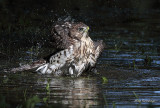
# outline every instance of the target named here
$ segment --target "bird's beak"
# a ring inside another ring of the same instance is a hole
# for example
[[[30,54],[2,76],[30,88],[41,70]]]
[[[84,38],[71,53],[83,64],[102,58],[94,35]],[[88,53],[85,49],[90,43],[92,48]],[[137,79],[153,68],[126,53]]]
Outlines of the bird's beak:
[[[88,25],[85,31],[86,32],[88,32],[89,29]]]

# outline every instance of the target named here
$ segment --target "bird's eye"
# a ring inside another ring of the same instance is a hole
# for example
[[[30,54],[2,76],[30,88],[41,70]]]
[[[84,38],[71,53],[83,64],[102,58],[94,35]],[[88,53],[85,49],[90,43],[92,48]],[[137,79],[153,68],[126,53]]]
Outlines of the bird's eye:
[[[83,31],[83,28],[78,28],[78,31]]]

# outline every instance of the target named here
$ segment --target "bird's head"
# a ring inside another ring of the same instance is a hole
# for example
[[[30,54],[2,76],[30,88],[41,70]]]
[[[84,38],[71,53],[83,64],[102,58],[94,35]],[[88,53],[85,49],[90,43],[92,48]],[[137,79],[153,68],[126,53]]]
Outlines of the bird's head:
[[[79,41],[80,42],[90,42],[91,40],[89,36],[88,29],[89,31],[89,27],[83,23],[81,22],[60,22],[56,23],[53,27],[51,31],[51,36],[50,41],[51,39],[51,44],[55,46],[59,49],[64,49],[69,47],[69,46],[74,44]]]
[[[70,36],[75,39],[80,40],[81,40],[82,36],[84,38],[86,38],[88,37],[88,33],[89,27],[83,23],[73,23],[71,28],[70,29]]]

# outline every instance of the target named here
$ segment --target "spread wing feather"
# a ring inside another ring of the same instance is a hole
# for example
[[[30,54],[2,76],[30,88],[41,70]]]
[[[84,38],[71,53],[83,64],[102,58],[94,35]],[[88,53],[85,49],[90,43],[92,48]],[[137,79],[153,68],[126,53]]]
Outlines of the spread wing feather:
[[[66,22],[63,24],[57,24],[52,27],[51,36],[51,40],[50,38],[51,42],[51,43],[55,48],[60,49],[66,49],[70,46],[73,45],[74,41],[73,40],[71,36],[70,38],[70,29],[72,25],[72,23]]]
[[[54,55],[50,57],[49,63],[47,63],[39,67],[36,71],[40,71],[42,74],[49,73],[53,73],[64,66],[64,65],[68,63],[69,64],[73,61],[74,57],[74,53],[73,46],[74,45],[69,46],[69,48],[61,51]]]

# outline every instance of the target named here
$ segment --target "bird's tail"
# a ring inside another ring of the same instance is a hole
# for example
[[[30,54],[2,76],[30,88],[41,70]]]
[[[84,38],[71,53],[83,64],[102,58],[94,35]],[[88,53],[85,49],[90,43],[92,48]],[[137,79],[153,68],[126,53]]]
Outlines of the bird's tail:
[[[40,66],[44,65],[46,62],[46,61],[42,59],[40,60],[35,61],[30,64],[27,64],[21,65],[18,67],[10,69],[6,69],[3,71],[8,72],[19,72],[28,70],[35,69]]]
[[[47,72],[49,64],[47,64],[49,63],[45,64],[39,67],[36,71],[40,71],[43,75],[44,74]]]

